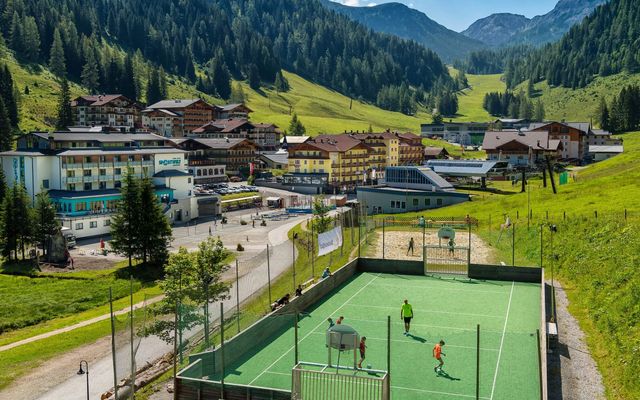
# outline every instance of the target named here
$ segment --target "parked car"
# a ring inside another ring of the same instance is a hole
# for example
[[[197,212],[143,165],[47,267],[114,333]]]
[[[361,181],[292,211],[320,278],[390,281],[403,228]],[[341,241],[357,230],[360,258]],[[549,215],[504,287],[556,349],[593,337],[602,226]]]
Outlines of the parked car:
[[[233,176],[229,178],[230,182],[234,182],[234,183],[238,182],[242,182],[242,178],[238,176]]]

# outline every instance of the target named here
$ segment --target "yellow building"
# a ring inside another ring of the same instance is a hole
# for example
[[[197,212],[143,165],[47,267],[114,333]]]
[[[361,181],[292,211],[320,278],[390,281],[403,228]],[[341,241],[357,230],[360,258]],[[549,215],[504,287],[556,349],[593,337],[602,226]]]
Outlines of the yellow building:
[[[288,166],[288,173],[297,175],[289,180],[292,184],[310,184],[317,183],[335,187],[348,188],[375,180],[382,177],[382,172],[388,167],[407,164],[401,155],[401,146],[409,138],[397,133],[387,131],[382,133],[355,133],[332,135],[321,135],[302,143],[289,147]],[[420,138],[416,136],[419,142]]]
[[[367,173],[369,169],[369,159],[372,149],[362,142],[348,135],[323,135],[310,140],[304,143],[289,148],[288,169],[289,173],[304,174],[326,174],[328,184],[334,186],[351,186],[362,182],[367,179]]]

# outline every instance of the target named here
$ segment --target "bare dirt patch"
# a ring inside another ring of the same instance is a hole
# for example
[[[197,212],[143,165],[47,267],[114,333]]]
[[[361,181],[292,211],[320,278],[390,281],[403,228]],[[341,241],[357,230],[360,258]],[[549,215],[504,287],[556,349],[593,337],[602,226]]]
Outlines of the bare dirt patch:
[[[422,232],[392,231],[387,230],[384,234],[384,255],[386,259],[414,260],[422,260]],[[493,251],[490,246],[475,234],[471,233],[471,262],[481,264],[494,263]],[[376,231],[375,245],[371,251],[371,256],[377,258],[382,258],[383,254],[383,235],[382,231]],[[429,245],[436,245],[440,244],[437,234],[437,232],[426,232],[424,244]],[[457,235],[456,241],[456,245],[465,247],[468,246],[468,235],[466,233]],[[414,240],[414,253],[408,252],[409,242],[412,237]],[[442,245],[446,246],[447,243],[443,240]]]
[[[44,264],[40,266],[41,272],[54,273],[75,272],[89,270],[102,270],[114,268],[118,260],[102,256],[82,256],[77,255],[73,256],[73,268],[69,265],[65,267],[54,266],[49,264]]]

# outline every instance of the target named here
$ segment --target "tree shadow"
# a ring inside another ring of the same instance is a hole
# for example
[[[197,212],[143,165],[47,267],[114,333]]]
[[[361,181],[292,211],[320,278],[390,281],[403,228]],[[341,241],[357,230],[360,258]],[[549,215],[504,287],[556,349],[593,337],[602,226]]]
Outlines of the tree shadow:
[[[140,263],[140,264],[135,265],[131,268],[125,267],[118,269],[115,273],[115,277],[118,279],[128,279],[131,277],[136,280],[145,283],[154,282],[164,277],[164,268],[156,266],[147,263],[147,264]]]

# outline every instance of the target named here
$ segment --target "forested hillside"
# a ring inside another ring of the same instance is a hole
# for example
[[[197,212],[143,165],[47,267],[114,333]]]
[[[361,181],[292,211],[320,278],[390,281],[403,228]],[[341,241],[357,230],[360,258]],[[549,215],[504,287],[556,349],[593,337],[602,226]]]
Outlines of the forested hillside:
[[[631,73],[638,72],[640,63],[638,59],[638,41],[640,37],[640,2],[633,0],[613,0],[598,8],[580,24],[574,27],[558,42],[531,53],[525,58],[516,58],[506,67],[505,78],[508,86],[512,87],[530,78],[537,82],[545,79],[552,85],[574,88],[585,87],[596,76],[606,76],[624,71]]]
[[[330,0],[321,0],[325,7],[345,15],[352,19],[361,23],[377,32],[383,32],[407,39],[413,40],[436,52],[445,62],[451,62],[457,59],[464,59],[469,53],[487,47],[480,41],[478,37],[472,36],[467,37],[460,33],[451,30],[431,19],[423,13],[400,3],[394,2],[360,7],[346,6]]]
[[[262,83],[273,83],[277,73],[283,68],[349,96],[375,102],[382,90],[410,99],[414,104],[424,96],[424,92],[451,90],[455,84],[448,74],[446,68],[436,54],[415,43],[389,36],[375,33],[345,17],[325,9],[318,1],[274,0],[159,0],[151,3],[141,0],[0,0],[2,35],[8,47],[12,49],[20,62],[47,64],[55,74],[80,82],[91,91],[118,92],[137,98],[144,98],[144,91],[139,82],[147,78],[136,76],[135,59],[147,61],[157,69],[160,76],[165,72],[184,77],[191,82],[207,79],[220,85],[201,84],[200,88],[224,98],[229,97],[228,76],[248,81],[255,89]],[[387,107],[401,107],[402,101],[384,102]],[[405,108],[401,111],[409,112],[416,107]]]

